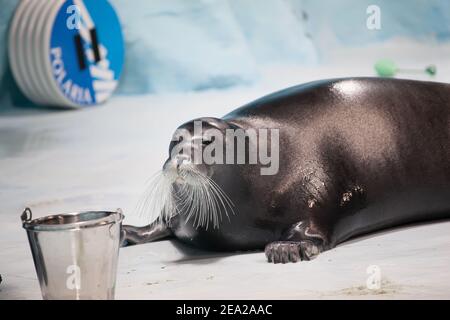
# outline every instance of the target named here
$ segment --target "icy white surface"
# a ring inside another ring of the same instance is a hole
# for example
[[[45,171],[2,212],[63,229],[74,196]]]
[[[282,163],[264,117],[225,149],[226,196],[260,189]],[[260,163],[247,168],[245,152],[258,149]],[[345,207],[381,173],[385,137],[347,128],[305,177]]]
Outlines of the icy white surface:
[[[144,224],[146,220],[133,216],[132,212],[149,176],[160,168],[167,155],[169,141],[174,129],[183,122],[201,116],[220,116],[241,105],[270,92],[291,85],[323,78],[344,76],[373,75],[371,63],[356,64],[350,68],[336,63],[333,67],[309,68],[281,68],[265,70],[263,80],[257,86],[236,88],[228,90],[152,96],[116,97],[104,106],[88,110],[53,112],[43,110],[32,112],[26,109],[12,109],[0,115],[0,269],[4,281],[0,286],[0,299],[12,298],[40,299],[40,292],[25,231],[21,227],[19,216],[25,206],[30,206],[36,216],[87,209],[113,209],[122,207],[126,215],[126,223]],[[321,255],[315,261],[285,265],[267,265],[263,253],[224,255],[206,254],[188,249],[186,254],[176,242],[166,241],[121,249],[117,285],[117,298],[161,299],[226,298],[450,298],[450,221],[387,232],[348,243]],[[411,50],[411,59],[403,59],[403,64],[422,65],[431,62],[436,63],[440,72],[434,80],[443,81],[450,80],[448,59],[418,59],[434,55],[433,50],[449,57],[449,48],[423,49],[405,43],[402,50]],[[379,291],[370,291],[364,286],[369,275],[365,272],[370,265],[378,265],[382,272],[383,284]],[[386,48],[353,51],[353,58],[359,54],[369,56],[387,52],[402,56],[397,50]]]

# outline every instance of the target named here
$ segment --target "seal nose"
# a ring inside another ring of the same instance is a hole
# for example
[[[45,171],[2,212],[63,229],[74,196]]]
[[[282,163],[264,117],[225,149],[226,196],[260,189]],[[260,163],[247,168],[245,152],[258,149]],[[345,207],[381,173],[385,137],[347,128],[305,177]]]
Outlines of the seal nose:
[[[189,156],[181,154],[168,159],[165,163],[163,167],[164,170],[171,170],[176,169],[177,172],[179,170],[181,165],[185,163],[188,163],[190,160]]]
[[[175,157],[174,161],[177,169],[178,170],[181,165],[185,163],[188,163],[190,160],[189,156],[181,154],[176,156]]]

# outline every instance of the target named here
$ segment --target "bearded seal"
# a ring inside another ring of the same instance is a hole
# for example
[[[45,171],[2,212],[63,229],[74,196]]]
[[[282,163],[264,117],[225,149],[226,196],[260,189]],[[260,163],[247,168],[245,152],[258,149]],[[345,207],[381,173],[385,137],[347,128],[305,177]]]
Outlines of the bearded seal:
[[[264,249],[268,262],[281,263],[309,260],[351,238],[385,229],[413,223],[450,217],[450,84],[383,78],[345,78],[317,81],[293,87],[271,94],[235,110],[221,118],[201,118],[204,126],[218,130],[260,128],[279,129],[279,171],[272,175],[261,175],[261,164],[194,164],[189,155],[169,157],[163,168],[162,175],[167,189],[154,192],[161,205],[152,207],[160,218],[146,227],[123,226],[127,244],[136,244],[174,236],[185,243],[208,250],[235,251]],[[192,135],[189,141],[172,141],[169,150],[181,145],[192,145],[195,139],[203,141],[201,145],[193,148],[205,148],[211,140],[208,136],[194,136],[194,121],[183,124],[180,128],[189,131]],[[219,227],[199,223],[198,216],[204,221],[219,221]],[[217,196],[208,196],[208,188],[214,189]],[[218,211],[226,214],[217,219]],[[213,211],[213,217],[208,218],[208,211]]]

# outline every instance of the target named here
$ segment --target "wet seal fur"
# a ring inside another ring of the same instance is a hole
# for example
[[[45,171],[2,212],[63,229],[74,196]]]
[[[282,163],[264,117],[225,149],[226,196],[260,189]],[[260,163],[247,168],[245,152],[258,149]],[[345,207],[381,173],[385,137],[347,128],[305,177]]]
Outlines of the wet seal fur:
[[[219,229],[196,227],[182,215],[178,215],[168,223],[155,223],[145,227],[124,226],[127,244],[133,244],[151,241],[173,236],[186,243],[209,250],[234,251],[264,249],[269,262],[282,263],[309,260],[349,239],[361,235],[406,224],[450,217],[450,84],[378,78],[350,78],[318,81],[297,86],[274,93],[235,110],[221,119],[207,118],[202,119],[209,126],[223,130],[227,128],[280,128],[280,167],[277,175],[262,177],[256,165],[212,165],[207,168],[208,176],[215,181],[234,203],[236,214],[222,221]],[[180,126],[192,131],[192,121]]]

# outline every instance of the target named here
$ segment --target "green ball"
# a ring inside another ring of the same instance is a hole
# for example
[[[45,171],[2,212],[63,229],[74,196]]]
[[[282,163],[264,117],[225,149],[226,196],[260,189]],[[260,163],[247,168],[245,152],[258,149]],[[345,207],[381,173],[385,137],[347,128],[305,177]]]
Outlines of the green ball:
[[[431,65],[427,67],[425,71],[431,76],[432,76],[436,75],[437,71],[437,69],[435,65]]]
[[[396,65],[392,60],[386,59],[381,59],[374,65],[375,70],[380,77],[391,77],[395,75],[397,70],[397,66]]]

